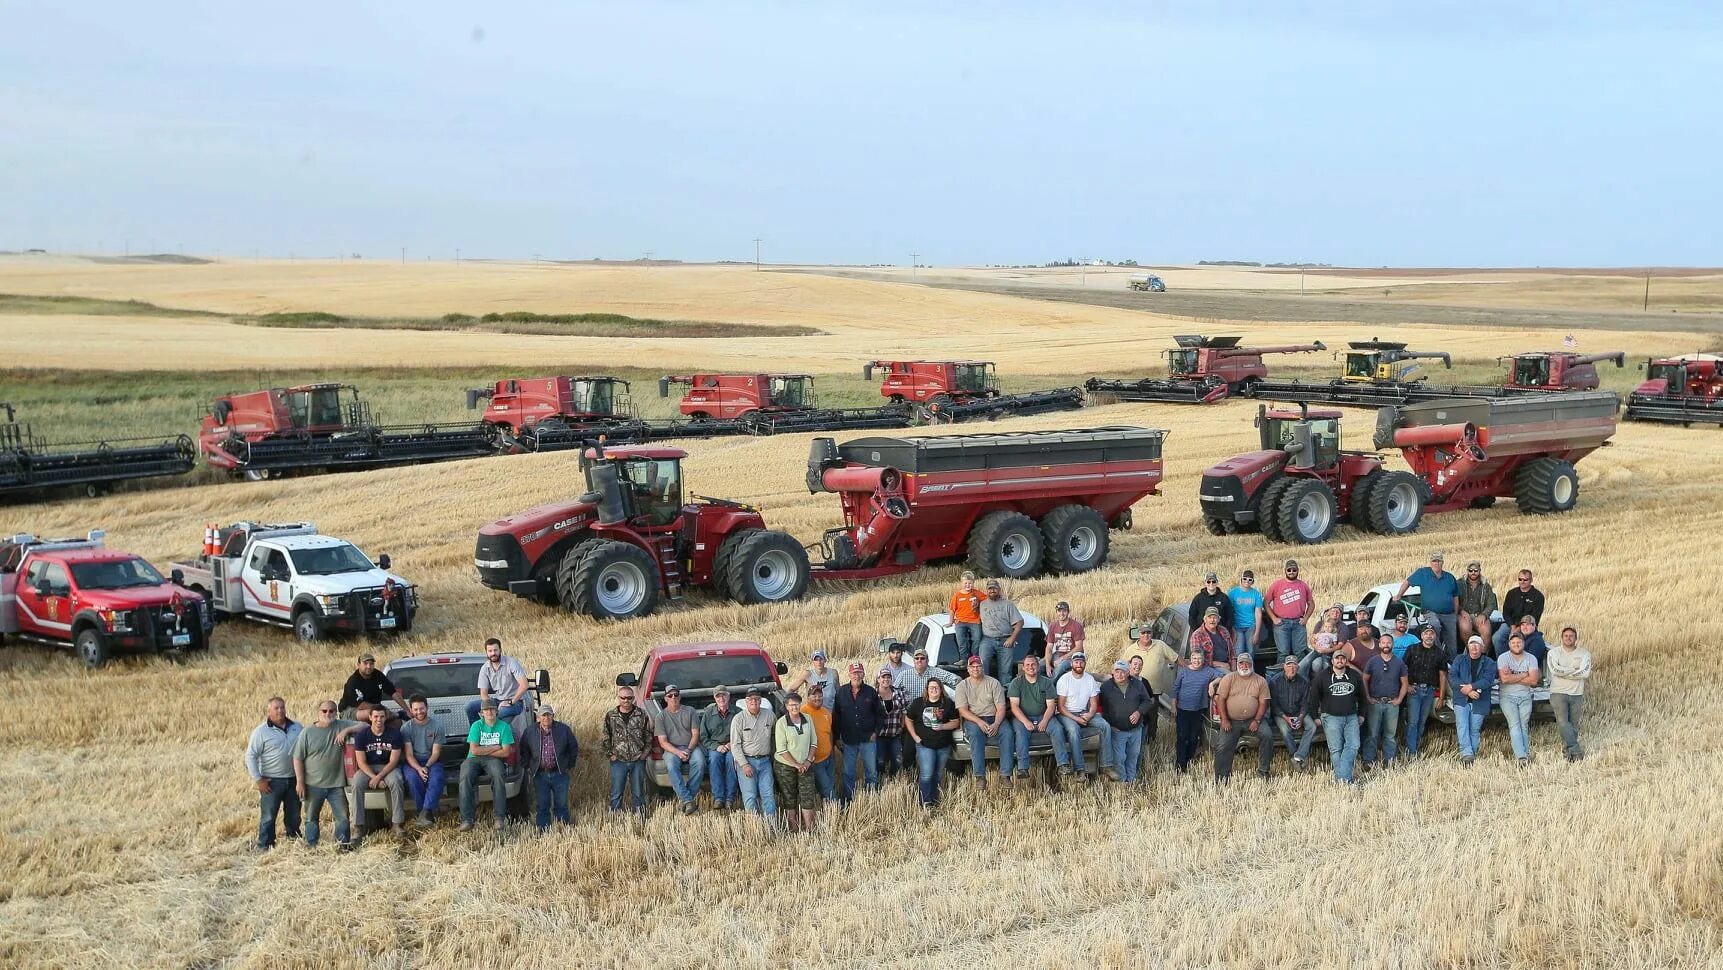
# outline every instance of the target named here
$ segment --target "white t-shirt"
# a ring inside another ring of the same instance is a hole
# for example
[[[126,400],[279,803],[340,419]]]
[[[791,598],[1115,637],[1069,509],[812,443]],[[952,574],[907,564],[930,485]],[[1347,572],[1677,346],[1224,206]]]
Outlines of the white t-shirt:
[[[1069,671],[1059,678],[1056,687],[1057,695],[1065,700],[1065,711],[1080,712],[1087,710],[1101,688],[1099,682],[1086,672],[1080,675],[1073,671]]]

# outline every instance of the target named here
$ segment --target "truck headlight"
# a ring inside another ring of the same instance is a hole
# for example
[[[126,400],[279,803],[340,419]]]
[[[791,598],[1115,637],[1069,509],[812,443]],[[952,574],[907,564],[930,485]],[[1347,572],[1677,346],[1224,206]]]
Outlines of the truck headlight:
[[[341,597],[334,595],[318,595],[316,599],[323,612],[328,613],[338,613],[342,612],[342,601]]]
[[[100,613],[109,632],[122,632],[130,629],[131,621],[130,611],[118,611],[111,610]]]

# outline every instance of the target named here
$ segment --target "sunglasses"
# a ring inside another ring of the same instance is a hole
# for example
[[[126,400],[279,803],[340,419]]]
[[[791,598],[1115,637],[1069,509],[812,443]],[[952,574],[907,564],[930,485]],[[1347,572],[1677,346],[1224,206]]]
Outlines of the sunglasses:
[[[318,713],[326,713],[331,714],[336,713],[336,708],[320,708]]]

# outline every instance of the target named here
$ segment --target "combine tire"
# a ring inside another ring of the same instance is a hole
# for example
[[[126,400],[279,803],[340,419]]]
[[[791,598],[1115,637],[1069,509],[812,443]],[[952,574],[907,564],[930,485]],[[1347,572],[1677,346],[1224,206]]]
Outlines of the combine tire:
[[[1402,471],[1383,472],[1383,477],[1369,492],[1369,513],[1372,530],[1384,535],[1400,535],[1414,532],[1420,525],[1426,500],[1424,482],[1410,473]]]
[[[1204,517],[1204,526],[1211,535],[1219,536],[1226,535],[1225,521],[1219,518],[1213,517]]]
[[[87,667],[92,669],[102,667],[107,661],[109,653],[104,636],[93,626],[87,626],[78,633],[74,640],[75,652]]]
[[[564,560],[559,570],[559,589],[563,604],[569,611],[599,619],[625,619],[650,614],[656,608],[660,593],[660,579],[658,569],[651,556],[643,549],[626,543],[608,540],[590,540],[576,548]]]
[[[1046,567],[1051,572],[1068,574],[1085,572],[1097,568],[1105,562],[1109,548],[1109,534],[1104,518],[1087,505],[1071,504],[1054,508],[1042,519],[1040,527],[1044,542],[1043,556]]]
[[[1515,478],[1515,498],[1521,512],[1528,514],[1554,514],[1571,510],[1577,502],[1579,485],[1574,467],[1570,463],[1554,458],[1544,457],[1533,460],[1518,472]]]
[[[806,590],[810,569],[806,550],[787,533],[774,530],[747,530],[747,534],[737,545],[728,559],[724,576],[731,598],[742,604],[773,603],[784,602],[800,598]]]
[[[968,562],[980,576],[1022,578],[1032,575],[1041,568],[1043,553],[1042,535],[1033,520],[1019,513],[1002,510],[984,515],[972,529],[968,542]]]
[[[1369,495],[1385,474],[1380,468],[1360,477],[1354,484],[1351,493],[1349,511],[1349,521],[1357,529],[1364,532],[1373,531],[1369,510]]]
[[[1263,487],[1257,510],[1257,521],[1260,530],[1265,537],[1276,542],[1286,541],[1280,533],[1279,507],[1281,498],[1293,480],[1281,474]]]
[[[1284,541],[1296,544],[1318,544],[1328,541],[1338,521],[1338,504],[1334,494],[1326,483],[1317,479],[1301,479],[1293,482],[1282,495],[1278,509],[1279,531]]]

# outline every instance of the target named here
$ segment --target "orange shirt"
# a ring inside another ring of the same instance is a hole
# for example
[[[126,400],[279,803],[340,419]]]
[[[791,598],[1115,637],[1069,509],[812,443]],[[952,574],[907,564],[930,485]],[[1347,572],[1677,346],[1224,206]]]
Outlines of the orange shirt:
[[[980,623],[979,605],[985,595],[978,589],[964,590],[960,588],[952,594],[948,610],[954,623]]]
[[[823,706],[804,705],[801,709],[803,714],[815,727],[815,743],[812,756],[814,762],[822,762],[831,756],[833,748],[833,717],[831,709]]]

